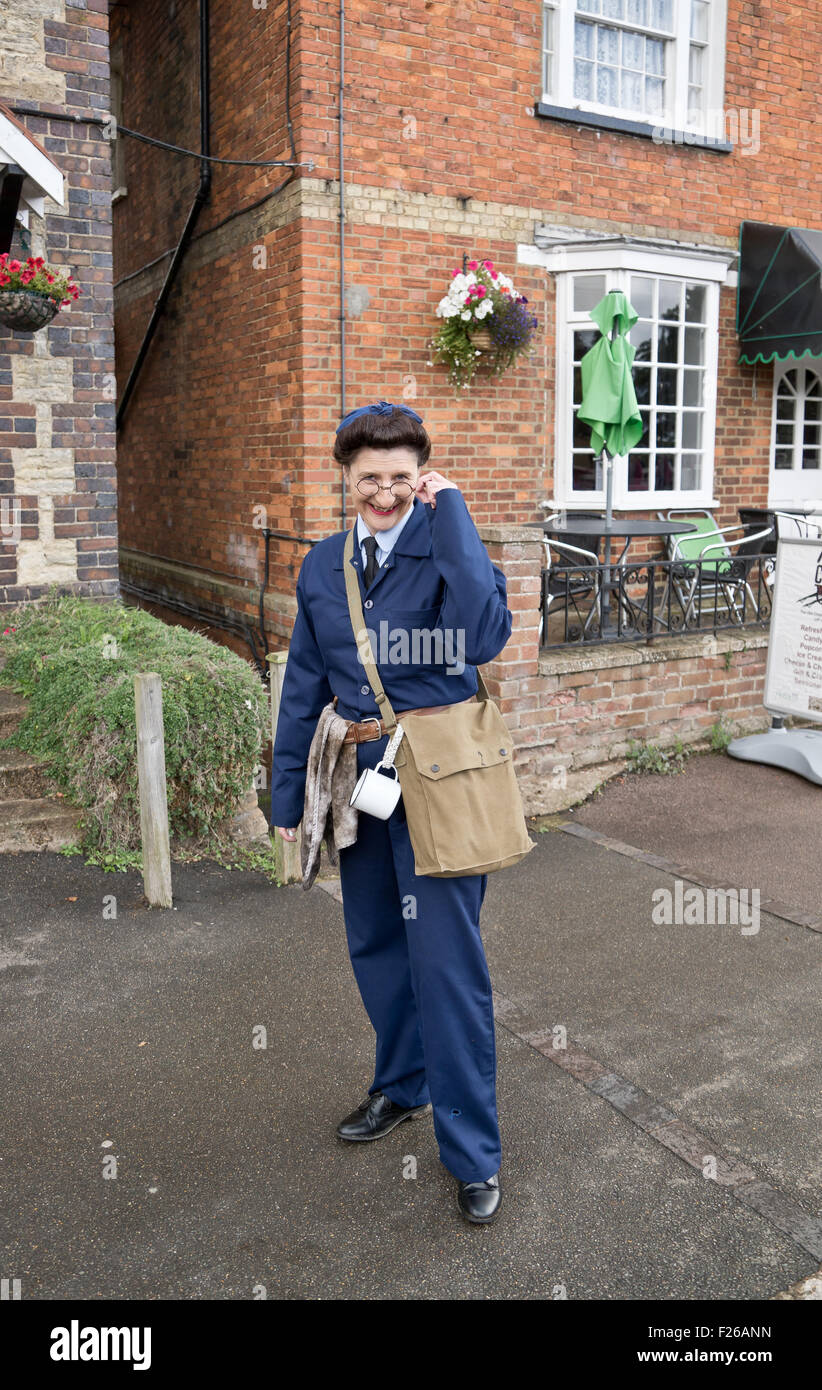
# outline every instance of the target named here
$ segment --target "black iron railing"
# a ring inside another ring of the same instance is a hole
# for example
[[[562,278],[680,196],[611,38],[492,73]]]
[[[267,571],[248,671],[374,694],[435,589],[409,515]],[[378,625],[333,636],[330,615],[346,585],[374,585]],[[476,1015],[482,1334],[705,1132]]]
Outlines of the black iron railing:
[[[540,645],[544,648],[614,641],[650,641],[660,636],[768,625],[771,611],[774,557],[762,554],[706,560],[660,560],[620,564],[553,565],[542,573]]]

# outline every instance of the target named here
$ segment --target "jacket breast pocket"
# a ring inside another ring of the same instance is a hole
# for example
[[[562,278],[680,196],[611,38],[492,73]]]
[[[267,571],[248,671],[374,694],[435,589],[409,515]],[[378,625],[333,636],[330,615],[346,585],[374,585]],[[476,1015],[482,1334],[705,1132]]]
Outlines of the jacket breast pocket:
[[[442,629],[438,627],[440,608],[436,606],[422,609],[388,609],[380,617],[378,633],[379,637],[379,659],[386,662],[397,675],[412,674],[421,670],[441,667],[446,662]]]

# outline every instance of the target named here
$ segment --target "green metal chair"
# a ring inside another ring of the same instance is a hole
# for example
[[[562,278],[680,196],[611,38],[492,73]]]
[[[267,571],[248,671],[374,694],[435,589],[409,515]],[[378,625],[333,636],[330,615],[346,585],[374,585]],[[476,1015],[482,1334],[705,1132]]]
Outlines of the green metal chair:
[[[697,527],[695,531],[672,534],[667,540],[670,564],[662,600],[662,607],[667,603],[670,587],[681,605],[685,624],[692,619],[696,611],[713,613],[716,618],[721,603],[732,621],[744,622],[746,597],[754,613],[759,610],[749,583],[750,572],[762,553],[758,543],[773,534],[773,526],[746,535],[747,527],[740,523],[720,529],[710,511],[699,509],[672,509],[667,513],[657,512],[660,520],[685,520]],[[727,539],[732,532],[743,532],[734,540]]]

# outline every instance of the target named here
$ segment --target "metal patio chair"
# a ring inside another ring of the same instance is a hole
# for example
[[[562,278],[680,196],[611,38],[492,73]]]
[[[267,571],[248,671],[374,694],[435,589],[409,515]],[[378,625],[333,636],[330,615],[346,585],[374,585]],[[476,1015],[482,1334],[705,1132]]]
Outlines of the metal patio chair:
[[[542,586],[539,640],[541,646],[551,608],[558,603],[566,609],[566,633],[571,603],[580,624],[580,640],[583,640],[595,615],[601,624],[601,572],[597,554],[565,540],[560,542],[551,537],[542,536],[545,564],[541,576]],[[567,561],[563,567],[565,573],[560,577],[552,560],[551,550],[555,550],[561,559]],[[577,604],[591,598],[588,614],[584,618]]]
[[[697,611],[718,614],[721,603],[732,621],[744,622],[746,599],[755,613],[759,610],[750,585],[750,574],[762,555],[760,542],[773,534],[773,526],[745,535],[747,528],[741,523],[719,529],[711,512],[703,509],[672,509],[666,513],[658,512],[659,520],[674,520],[678,517],[695,525],[697,531],[671,535],[667,542],[670,563],[661,605],[664,610],[672,588],[682,609],[684,624],[691,620]],[[735,539],[728,539],[732,532],[743,532]]]

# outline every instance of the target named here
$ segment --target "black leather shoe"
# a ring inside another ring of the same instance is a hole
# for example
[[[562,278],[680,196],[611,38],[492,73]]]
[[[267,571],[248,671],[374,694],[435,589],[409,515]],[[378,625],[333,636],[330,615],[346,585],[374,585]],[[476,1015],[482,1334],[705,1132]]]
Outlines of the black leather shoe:
[[[467,1182],[458,1181],[458,1208],[465,1219],[474,1224],[488,1224],[496,1219],[502,1203],[502,1196],[498,1173],[484,1182]]]
[[[365,1141],[379,1139],[405,1120],[419,1118],[431,1111],[431,1103],[415,1108],[403,1108],[397,1105],[381,1092],[378,1091],[368,1097],[337,1126],[336,1132],[339,1138],[348,1141]]]

